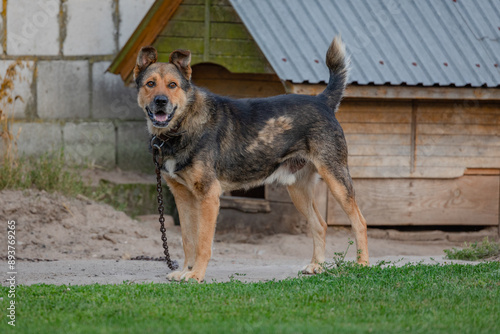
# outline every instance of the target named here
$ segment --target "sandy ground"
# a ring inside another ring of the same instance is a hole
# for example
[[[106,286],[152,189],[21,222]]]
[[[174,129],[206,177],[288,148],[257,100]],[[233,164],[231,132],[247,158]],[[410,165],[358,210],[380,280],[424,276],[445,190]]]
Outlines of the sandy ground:
[[[5,225],[8,220],[16,220],[16,255],[17,283],[29,285],[38,283],[75,285],[99,283],[104,284],[116,284],[126,282],[167,282],[166,276],[170,271],[164,262],[129,260],[138,256],[159,257],[163,255],[157,218],[153,215],[134,220],[106,205],[96,203],[85,198],[71,199],[55,194],[31,190],[27,191],[0,191],[0,219]],[[312,254],[312,240],[309,236],[281,234],[268,236],[235,234],[216,234],[213,249],[213,255],[206,274],[206,282],[227,281],[233,278],[249,282],[296,277],[301,268],[308,263]],[[444,240],[434,232],[424,232],[411,241],[393,240],[403,239],[400,232],[392,231],[369,230],[370,259],[372,264],[382,260],[402,263],[413,262],[436,263],[453,262],[445,259],[443,249],[459,246],[463,242]],[[342,228],[329,228],[327,239],[327,259],[332,259],[336,253],[345,251],[352,236],[349,230]],[[182,265],[183,257],[180,229],[171,219],[167,221],[167,234],[171,257]],[[4,254],[0,263],[3,274],[2,285],[6,285],[8,269]],[[0,249],[7,250],[7,239],[5,235],[0,239]],[[346,259],[355,259],[355,249],[351,246]]]

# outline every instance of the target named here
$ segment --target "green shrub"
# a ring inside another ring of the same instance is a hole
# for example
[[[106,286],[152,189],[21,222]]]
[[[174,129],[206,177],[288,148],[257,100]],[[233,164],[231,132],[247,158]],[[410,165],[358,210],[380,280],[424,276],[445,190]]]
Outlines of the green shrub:
[[[487,237],[480,243],[476,242],[467,244],[467,242],[464,243],[464,248],[462,249],[453,248],[444,250],[448,259],[465,260],[470,261],[474,261],[482,259],[485,259],[500,255],[500,243],[494,242],[490,242]]]
[[[17,160],[5,160],[0,167],[0,190],[7,189],[23,189],[34,188],[51,192],[59,192],[65,195],[74,196],[77,194],[86,192],[87,188],[82,179],[75,166],[68,167],[65,161],[63,150],[55,152],[45,153],[41,156],[37,158],[33,157],[16,159]]]

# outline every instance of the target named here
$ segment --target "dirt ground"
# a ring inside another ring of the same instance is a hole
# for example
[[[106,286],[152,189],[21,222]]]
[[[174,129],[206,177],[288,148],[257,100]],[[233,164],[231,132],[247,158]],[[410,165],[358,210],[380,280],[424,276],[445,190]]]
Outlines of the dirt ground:
[[[163,256],[157,215],[145,216],[135,220],[107,205],[99,204],[81,196],[75,199],[35,190],[17,191],[0,191],[0,218],[4,225],[9,220],[16,220],[16,249],[17,283],[30,285],[39,283],[76,285],[98,283],[115,284],[125,282],[166,282],[166,276],[170,271],[164,262],[154,261],[130,260],[138,256],[157,257]],[[212,259],[207,270],[206,281],[227,281],[232,277],[245,281],[262,281],[295,277],[301,268],[308,263],[312,254],[312,239],[306,235],[245,235],[237,233],[216,234]],[[421,232],[410,234],[394,231],[369,229],[369,247],[371,263],[383,260],[388,261],[437,263],[452,262],[444,259],[443,249],[460,246],[463,238],[470,238],[470,234],[447,235],[437,231]],[[332,259],[336,252],[345,251],[352,236],[348,229],[330,227],[327,236],[327,258]],[[182,265],[183,257],[180,228],[174,225],[170,216],[167,220],[167,234],[171,257]],[[6,285],[7,264],[3,255],[0,265],[6,275],[1,284]],[[5,233],[0,242],[0,249],[7,250],[7,238]],[[346,259],[355,259],[355,249],[351,246]],[[483,235],[477,234],[477,239],[481,240]]]

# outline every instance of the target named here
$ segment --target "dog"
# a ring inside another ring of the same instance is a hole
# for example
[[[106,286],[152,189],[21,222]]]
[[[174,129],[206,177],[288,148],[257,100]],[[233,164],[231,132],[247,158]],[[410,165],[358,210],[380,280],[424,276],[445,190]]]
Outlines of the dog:
[[[170,54],[168,63],[157,63],[157,51],[151,46],[143,47],[139,52],[133,74],[138,90],[138,104],[145,113],[149,134],[158,142],[163,158],[162,175],[174,196],[179,214],[185,260],[182,270],[172,272],[166,277],[170,280],[190,280],[203,281],[210,258],[221,194],[225,191],[252,188],[263,184],[275,182],[285,185],[295,206],[307,219],[313,238],[313,254],[311,262],[302,271],[307,274],[320,273],[325,259],[325,241],[327,225],[315,206],[313,191],[319,174],[349,218],[355,235],[359,263],[367,265],[369,260],[366,222],[356,203],[354,190],[348,167],[348,151],[343,131],[335,116],[346,86],[348,68],[344,44],[337,36],[328,48],[326,62],[330,75],[326,89],[318,96],[294,95],[281,95],[267,98],[233,99],[217,95],[195,86],[191,81],[191,53],[186,50],[175,50]]]

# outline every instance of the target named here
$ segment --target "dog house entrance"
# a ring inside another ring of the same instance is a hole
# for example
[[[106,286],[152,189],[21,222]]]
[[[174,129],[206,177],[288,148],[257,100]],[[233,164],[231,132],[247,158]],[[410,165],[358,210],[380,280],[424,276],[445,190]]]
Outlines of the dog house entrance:
[[[230,193],[231,196],[240,197],[252,198],[259,199],[265,199],[265,186],[259,186],[261,187],[252,188],[248,190],[242,190],[244,189],[232,191]]]

